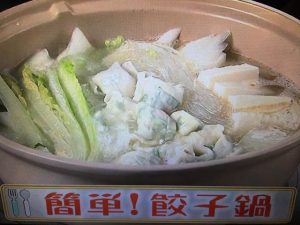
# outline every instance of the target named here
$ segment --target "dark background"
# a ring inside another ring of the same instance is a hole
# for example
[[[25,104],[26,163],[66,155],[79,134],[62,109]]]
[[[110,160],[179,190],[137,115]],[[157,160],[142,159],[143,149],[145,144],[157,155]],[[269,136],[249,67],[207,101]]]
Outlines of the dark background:
[[[271,6],[287,13],[299,19],[300,19],[300,11],[299,0],[255,0],[258,2]],[[6,9],[22,3],[25,2],[29,1],[27,0],[0,0],[0,11],[2,11]]]

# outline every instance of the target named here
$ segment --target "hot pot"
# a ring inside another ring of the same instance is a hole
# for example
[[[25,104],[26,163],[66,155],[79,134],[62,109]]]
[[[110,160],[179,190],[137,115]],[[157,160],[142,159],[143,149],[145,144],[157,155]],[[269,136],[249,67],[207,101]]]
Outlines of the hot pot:
[[[0,13],[0,69],[11,68],[18,64],[41,48],[47,48],[52,56],[56,56],[67,44],[73,28],[77,25],[85,33],[90,41],[96,46],[100,44],[106,39],[121,34],[128,38],[138,40],[146,40],[154,37],[170,28],[177,27],[182,27],[181,40],[191,40],[212,33],[218,33],[228,29],[232,32],[231,51],[256,61],[287,77],[300,86],[300,22],[291,16],[261,4],[250,1],[224,0],[108,0],[88,0],[84,1],[74,0],[44,0],[29,2]],[[111,164],[79,161],[62,158],[28,148],[5,138],[0,136],[0,177],[4,183],[43,184],[128,184],[195,185],[236,185],[259,186],[277,186],[284,185],[295,170],[300,161],[300,131],[288,139],[274,147],[230,158],[198,163],[170,166],[132,167]]]

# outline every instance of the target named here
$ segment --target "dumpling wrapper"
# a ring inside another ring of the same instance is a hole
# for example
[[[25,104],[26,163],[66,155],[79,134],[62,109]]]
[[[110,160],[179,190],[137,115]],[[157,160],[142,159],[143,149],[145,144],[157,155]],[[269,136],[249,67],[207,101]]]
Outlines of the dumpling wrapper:
[[[136,68],[132,62],[133,61],[129,61],[122,63],[122,67],[132,76],[136,79],[137,79],[138,72]]]
[[[178,136],[171,143],[167,143],[163,145],[159,148],[160,155],[164,160],[165,164],[173,165],[176,164],[192,162],[208,161],[216,158],[216,153],[212,150],[216,145],[219,159],[224,156],[224,153],[231,152],[231,145],[225,140],[223,136],[224,127],[220,125],[205,125],[202,130],[197,132],[193,132],[186,136]],[[226,146],[225,152],[221,152],[224,150],[218,149],[223,146]]]
[[[157,144],[161,144],[167,141],[169,141],[173,139],[176,133],[176,122],[171,118],[164,112],[158,109],[156,109],[143,103],[139,103],[138,105],[137,128],[137,135],[138,135],[146,140],[156,140]]]
[[[151,106],[169,113],[173,111],[181,104],[183,99],[184,89],[182,85],[174,85],[170,83],[165,82],[157,78],[151,76],[147,77],[145,72],[139,72],[138,75],[138,79],[133,99],[134,101],[138,102],[142,101]]]
[[[225,135],[221,135],[221,136],[218,140],[214,146],[213,150],[216,156],[216,159],[226,158],[227,157],[233,152],[234,148],[233,144],[229,141],[228,140]]]
[[[132,140],[136,139],[134,132],[136,128],[136,120],[137,106],[130,98],[124,97],[119,93],[114,93],[111,97],[107,103],[106,107],[102,110],[95,113],[94,118],[94,122],[97,132],[97,137],[103,153],[103,160],[107,162],[114,160],[120,156],[133,149]]]
[[[115,62],[109,69],[100,72],[94,76],[92,78],[93,83],[106,95],[106,102],[114,92],[119,92],[122,96],[129,97],[133,97],[135,89],[136,84],[136,80],[125,70],[121,67],[119,63]]]
[[[122,155],[117,159],[112,163],[114,163],[123,165],[136,166],[144,166],[159,165],[163,164],[163,160],[159,157],[158,152],[156,149],[143,149],[139,150],[131,151]]]
[[[176,121],[177,125],[178,131],[181,135],[187,135],[192,132],[203,126],[203,124],[200,120],[183,110],[179,110],[181,111],[177,111],[171,114],[171,118],[172,118]]]

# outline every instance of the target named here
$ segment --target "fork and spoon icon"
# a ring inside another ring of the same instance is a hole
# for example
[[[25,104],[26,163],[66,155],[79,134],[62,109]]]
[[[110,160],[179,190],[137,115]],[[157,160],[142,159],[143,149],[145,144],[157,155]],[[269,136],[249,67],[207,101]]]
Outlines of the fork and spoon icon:
[[[18,193],[16,189],[8,189],[8,197],[9,197],[11,201],[12,211],[14,216],[18,216],[20,215],[18,203],[17,198],[18,200]],[[31,214],[30,209],[30,205],[28,200],[30,197],[30,193],[28,190],[24,189],[23,189],[19,191],[20,198],[21,197],[23,200],[23,204],[25,215],[29,217]]]

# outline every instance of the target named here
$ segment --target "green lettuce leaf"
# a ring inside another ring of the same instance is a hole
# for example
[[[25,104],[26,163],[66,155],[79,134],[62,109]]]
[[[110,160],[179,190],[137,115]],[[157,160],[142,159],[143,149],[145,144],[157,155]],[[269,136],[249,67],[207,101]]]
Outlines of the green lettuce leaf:
[[[25,90],[25,97],[28,103],[28,108],[32,117],[34,121],[48,138],[51,140],[52,144],[51,146],[45,145],[50,151],[52,150],[57,155],[70,158],[79,159],[85,159],[87,154],[86,155],[86,150],[81,143],[81,140],[76,140],[70,131],[73,126],[74,130],[77,127],[72,124],[70,119],[57,103],[50,92],[45,85],[43,80],[38,77],[35,77],[30,68],[25,66],[23,73],[23,82]]]
[[[9,123],[10,129],[14,131],[16,135],[16,140],[20,143],[32,147],[39,143],[41,144],[45,144],[45,141],[40,131],[34,123],[26,107],[26,102],[21,93],[20,89],[16,86],[13,88],[15,92],[10,88],[0,75],[0,98],[8,111]],[[14,93],[17,92],[18,96]]]
[[[58,77],[65,94],[69,102],[71,108],[76,118],[80,125],[87,140],[88,140],[90,152],[89,159],[94,160],[98,160],[102,158],[102,154],[98,145],[96,137],[96,130],[94,126],[93,120],[88,107],[88,104],[84,96],[80,85],[76,77],[74,66],[71,60],[67,59],[64,59],[59,62],[58,71]]]
[[[111,50],[119,48],[125,41],[124,37],[122,36],[117,36],[116,38],[110,39],[105,40],[105,45],[107,49]]]
[[[59,81],[57,69],[49,69],[46,74],[47,84],[48,88],[52,95],[55,100],[55,102],[63,113],[63,121],[71,136],[72,142],[77,145],[74,148],[74,154],[79,156],[75,158],[82,158],[87,159],[90,151],[89,142],[86,138],[81,127],[76,118],[72,110],[71,106],[65,93]]]

